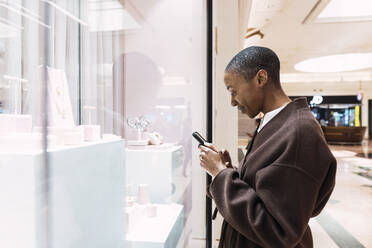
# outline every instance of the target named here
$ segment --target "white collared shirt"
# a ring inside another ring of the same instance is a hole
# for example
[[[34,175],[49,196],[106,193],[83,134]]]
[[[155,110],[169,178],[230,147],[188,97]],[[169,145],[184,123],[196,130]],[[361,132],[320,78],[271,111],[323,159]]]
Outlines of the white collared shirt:
[[[287,106],[288,103],[278,108],[266,113],[262,119],[260,123],[260,125],[257,131],[257,133],[261,131],[264,126],[272,119],[283,109]]]

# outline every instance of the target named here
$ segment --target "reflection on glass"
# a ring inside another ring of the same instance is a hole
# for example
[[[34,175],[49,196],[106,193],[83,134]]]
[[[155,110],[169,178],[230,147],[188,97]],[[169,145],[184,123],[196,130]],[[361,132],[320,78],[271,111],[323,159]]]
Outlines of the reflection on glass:
[[[196,99],[193,90],[202,91],[202,82],[192,82],[192,34],[191,2],[184,0],[176,2],[170,0],[148,1],[88,0],[16,0],[12,1],[0,1],[0,185],[2,197],[0,201],[0,247],[135,247],[144,243],[149,247],[154,244],[161,244],[168,247],[186,247],[190,234],[192,145],[191,136],[194,124],[202,121],[201,113],[202,99]],[[48,143],[43,151],[43,140]],[[43,92],[48,94],[43,98]]]

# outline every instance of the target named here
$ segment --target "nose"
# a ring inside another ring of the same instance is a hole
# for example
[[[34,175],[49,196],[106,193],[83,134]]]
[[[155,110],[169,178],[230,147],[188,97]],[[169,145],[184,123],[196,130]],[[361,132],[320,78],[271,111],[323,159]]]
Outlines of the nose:
[[[238,105],[237,100],[236,102],[235,97],[232,96],[231,99],[231,104],[233,107]]]

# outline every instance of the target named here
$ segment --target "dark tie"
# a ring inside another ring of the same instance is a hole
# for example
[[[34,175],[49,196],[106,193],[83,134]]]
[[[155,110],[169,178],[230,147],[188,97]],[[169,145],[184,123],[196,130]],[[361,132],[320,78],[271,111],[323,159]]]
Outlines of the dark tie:
[[[254,134],[251,140],[248,144],[246,148],[247,150],[246,154],[244,158],[244,160],[242,164],[242,167],[240,175],[240,179],[242,179],[244,175],[243,173],[245,169],[245,164],[248,156],[252,149],[253,145],[255,139],[257,134],[258,134],[258,130],[260,126],[262,120],[260,120],[257,126]]]
[[[246,147],[247,153],[245,154],[247,154],[251,151],[254,140],[258,132],[258,130],[260,125],[260,121],[259,124],[257,126],[253,136],[251,140]]]

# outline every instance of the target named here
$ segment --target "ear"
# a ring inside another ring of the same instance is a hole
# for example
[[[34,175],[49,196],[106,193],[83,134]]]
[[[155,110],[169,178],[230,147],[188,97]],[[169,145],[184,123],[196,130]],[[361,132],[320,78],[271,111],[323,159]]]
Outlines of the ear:
[[[259,85],[259,86],[263,87],[265,84],[266,86],[266,84],[268,80],[268,74],[266,70],[262,69],[261,69],[257,72],[256,76],[257,74],[257,78]]]

